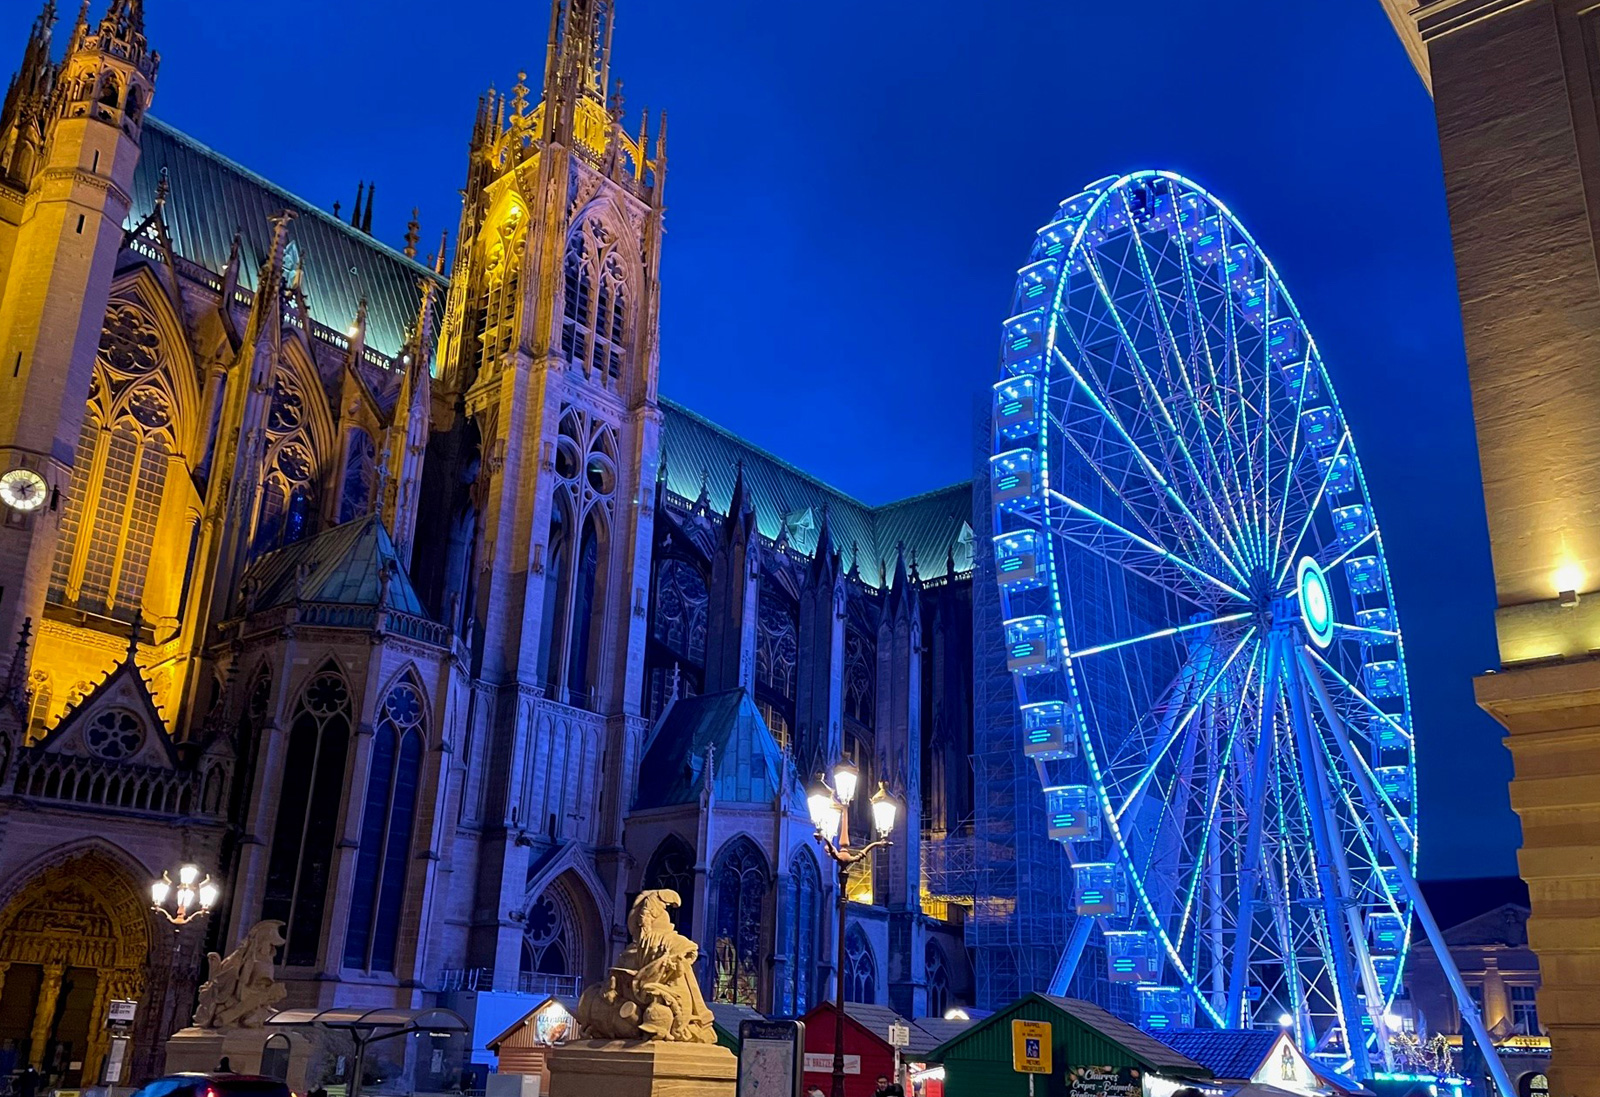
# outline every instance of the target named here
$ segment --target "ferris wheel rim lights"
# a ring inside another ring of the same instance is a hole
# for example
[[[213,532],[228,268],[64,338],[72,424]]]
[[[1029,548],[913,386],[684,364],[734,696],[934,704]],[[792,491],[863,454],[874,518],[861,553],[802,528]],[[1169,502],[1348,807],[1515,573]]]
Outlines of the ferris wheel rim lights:
[[[1269,907],[1294,919],[1280,952],[1318,947],[1298,905],[1318,889],[1308,864],[1347,858],[1339,894],[1360,916],[1321,968],[1280,965],[1279,991],[1318,989],[1323,998],[1301,1011],[1305,1026],[1356,1030],[1354,963],[1380,1011],[1392,1000],[1410,943],[1408,898],[1389,883],[1387,856],[1374,851],[1342,760],[1329,749],[1328,718],[1351,724],[1415,868],[1411,711],[1392,587],[1360,462],[1320,354],[1276,270],[1230,209],[1178,173],[1149,171],[1102,179],[1066,202],[1036,234],[1032,257],[1018,272],[1013,316],[1004,322],[991,463],[995,566],[1009,663],[1056,836],[1077,874],[1090,873],[1093,920],[1126,952],[1113,971],[1159,979],[1162,962],[1181,987],[1140,986],[1140,1000],[1189,998],[1219,1025],[1250,1011],[1271,933],[1257,918]],[[1288,878],[1261,892],[1236,865],[1248,862],[1249,803],[1278,814],[1267,848],[1289,854]],[[1233,845],[1232,882],[1219,887],[1201,880],[1186,827]],[[1213,911],[1231,887],[1251,928],[1249,949],[1228,947],[1226,916],[1202,930],[1198,891]],[[1302,704],[1304,674],[1330,673],[1337,712],[1318,715]],[[1177,855],[1159,851],[1160,820],[1177,812]],[[1196,782],[1171,776],[1200,752],[1211,768]],[[1316,771],[1333,804],[1296,785]],[[1075,804],[1095,803],[1105,825],[1089,827]],[[1315,812],[1319,853],[1301,822]],[[1238,952],[1230,978],[1219,957]],[[1174,808],[1175,788],[1196,789]],[[1270,779],[1252,798],[1239,789]]]

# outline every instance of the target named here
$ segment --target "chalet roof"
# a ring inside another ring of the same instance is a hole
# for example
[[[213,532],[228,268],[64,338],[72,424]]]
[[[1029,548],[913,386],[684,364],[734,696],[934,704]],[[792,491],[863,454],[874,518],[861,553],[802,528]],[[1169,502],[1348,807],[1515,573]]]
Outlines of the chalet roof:
[[[771,805],[782,791],[797,808],[804,797],[798,779],[745,689],[739,688],[674,701],[659,722],[643,753],[635,809],[697,803],[703,786],[708,750],[714,771],[712,786],[717,802]]]
[[[1218,1080],[1248,1080],[1262,1064],[1278,1039],[1279,1031],[1260,1029],[1228,1030],[1207,1029],[1170,1030],[1162,1034],[1162,1042],[1211,1070]]]
[[[153,117],[145,118],[126,228],[138,226],[152,211],[162,169],[168,170],[171,190],[163,215],[178,255],[220,276],[226,267],[235,230],[242,234],[240,285],[252,290],[272,232],[267,218],[286,208],[297,213],[288,234],[299,254],[305,295],[313,319],[343,334],[356,316],[360,298],[368,298],[367,346],[393,359],[402,351],[407,328],[415,321],[420,300],[419,278],[432,278],[442,286],[448,281],[420,264]]]
[[[668,490],[691,501],[698,498],[704,475],[710,507],[726,515],[741,461],[748,499],[754,509],[758,532],[772,540],[787,531],[789,544],[807,556],[815,555],[825,507],[833,544],[846,570],[858,562],[862,581],[879,589],[891,580],[897,549],[902,543],[909,557],[914,554],[922,579],[938,578],[946,573],[948,557],[954,556],[958,572],[972,567],[972,485],[964,483],[872,508],[677,403],[664,398],[660,402],[663,415],[661,459]]]
[[[1210,1069],[1179,1051],[1087,1001],[1032,992],[1026,995],[1005,1009],[973,1023],[962,1032],[932,1050],[929,1057],[936,1061],[947,1061],[971,1039],[995,1026],[1006,1025],[1012,1019],[1029,1011],[1036,1017],[1042,1005],[1087,1029],[1102,1041],[1118,1048],[1146,1069],[1174,1076],[1190,1078],[1206,1078],[1211,1076]]]
[[[383,584],[382,572],[388,570],[387,606],[392,610],[424,618],[428,616],[399,561],[395,547],[376,514],[332,527],[317,535],[265,554],[251,563],[245,575],[257,587],[253,608],[264,609],[296,601],[372,606],[378,605]],[[302,568],[306,571],[303,586],[299,578]]]

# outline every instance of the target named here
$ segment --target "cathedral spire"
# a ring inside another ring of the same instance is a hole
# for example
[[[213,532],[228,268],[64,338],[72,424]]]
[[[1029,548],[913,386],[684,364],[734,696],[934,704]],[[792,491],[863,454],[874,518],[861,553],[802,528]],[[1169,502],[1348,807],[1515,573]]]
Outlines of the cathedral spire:
[[[365,181],[358,181],[358,190],[356,200],[352,211],[350,223],[353,228],[359,228],[363,201],[365,190]]]
[[[52,33],[56,18],[55,0],[47,0],[35,20],[25,47],[21,65],[12,78],[0,107],[0,177],[8,177],[23,183],[28,182],[42,146],[44,113],[57,71],[51,60]]]
[[[609,77],[609,57],[614,16],[612,0],[552,0],[550,31],[547,48],[544,82],[547,102],[558,87],[565,86],[577,94],[592,97],[604,103]]]

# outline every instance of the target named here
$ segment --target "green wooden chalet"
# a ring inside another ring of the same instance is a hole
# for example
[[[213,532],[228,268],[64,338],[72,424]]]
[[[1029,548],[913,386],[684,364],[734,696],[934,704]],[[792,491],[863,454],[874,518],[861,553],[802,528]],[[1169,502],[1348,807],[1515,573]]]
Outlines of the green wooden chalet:
[[[1013,1071],[1012,1022],[1018,1020],[1049,1022],[1051,1027],[1052,1072],[1033,1076],[1035,1097],[1067,1097],[1072,1094],[1117,1097],[1130,1086],[1134,1097],[1145,1091],[1141,1080],[1148,1074],[1176,1081],[1203,1082],[1213,1076],[1207,1068],[1093,1004],[1081,1000],[1031,993],[1007,1008],[977,1022],[929,1053],[928,1059],[945,1067],[945,1093],[983,1094],[987,1097],[1028,1094],[1028,1075]]]

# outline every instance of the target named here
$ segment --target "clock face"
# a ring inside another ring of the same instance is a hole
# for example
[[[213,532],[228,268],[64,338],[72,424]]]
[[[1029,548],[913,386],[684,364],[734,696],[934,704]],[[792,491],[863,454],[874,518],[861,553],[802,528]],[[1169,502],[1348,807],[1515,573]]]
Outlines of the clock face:
[[[0,476],[0,502],[19,512],[30,512],[38,509],[45,503],[48,493],[48,487],[42,476],[34,470],[26,468],[15,468]]]

